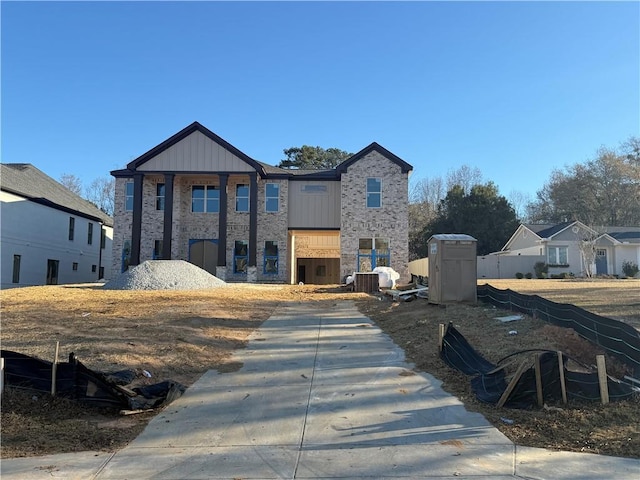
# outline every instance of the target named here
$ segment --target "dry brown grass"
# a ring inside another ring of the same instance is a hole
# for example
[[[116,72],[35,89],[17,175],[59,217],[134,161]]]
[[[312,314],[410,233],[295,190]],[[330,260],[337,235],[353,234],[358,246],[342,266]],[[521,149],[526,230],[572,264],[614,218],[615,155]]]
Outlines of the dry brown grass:
[[[61,357],[74,351],[87,366],[96,370],[145,369],[153,374],[152,382],[170,379],[189,385],[208,369],[231,370],[240,367],[229,359],[234,350],[243,346],[248,335],[283,302],[317,302],[351,299],[403,348],[419,369],[431,373],[444,382],[445,389],[460,397],[470,409],[479,411],[519,444],[640,457],[640,403],[632,402],[601,407],[597,405],[571,406],[560,411],[500,411],[475,401],[468,385],[468,379],[444,365],[437,355],[437,324],[453,321],[479,352],[494,362],[506,352],[527,348],[563,348],[576,340],[571,333],[529,318],[518,322],[518,336],[508,336],[504,331],[515,327],[494,321],[495,311],[483,305],[474,306],[456,305],[441,309],[420,299],[410,303],[396,303],[331,287],[238,284],[207,291],[106,291],[94,286],[59,287],[36,287],[2,291],[2,347],[51,361],[56,340],[60,342]],[[93,410],[61,399],[41,398],[35,401],[18,393],[9,392],[2,397],[2,457],[33,455],[90,449],[111,451],[122,447],[139,433],[152,416],[121,417],[111,412]],[[639,283],[607,282],[595,295],[601,302],[589,303],[598,314],[613,304],[631,321],[640,321],[636,294]],[[553,297],[569,282],[514,279],[511,283],[500,281],[494,285],[498,288],[510,288],[525,293],[537,293],[553,300],[567,302],[569,297]],[[578,338],[573,348],[589,356],[596,351]],[[500,416],[508,416],[516,421],[513,425],[503,425]],[[582,286],[593,288],[593,284],[575,283],[574,288]],[[577,294],[573,303],[585,306]]]

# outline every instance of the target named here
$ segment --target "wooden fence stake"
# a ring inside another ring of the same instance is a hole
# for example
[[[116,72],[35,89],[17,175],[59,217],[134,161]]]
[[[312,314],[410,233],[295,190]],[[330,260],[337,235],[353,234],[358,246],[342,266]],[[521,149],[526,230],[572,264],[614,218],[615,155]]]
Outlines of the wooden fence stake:
[[[439,324],[438,344],[438,348],[439,352],[441,352],[443,347],[443,338],[445,334],[445,325],[443,324]]]
[[[542,407],[544,405],[543,392],[542,380],[541,375],[540,354],[536,354],[535,356],[534,369],[536,386],[537,402],[539,407]]]
[[[519,366],[514,376],[510,382],[497,403],[497,407],[499,408],[503,407],[516,385],[522,375],[526,369],[528,364],[525,359]]]
[[[567,405],[567,395],[565,378],[564,371],[563,353],[559,350],[557,353],[559,365],[559,374],[561,390],[563,403]]]
[[[598,377],[600,388],[601,404],[609,404],[609,397],[607,377],[606,368],[606,364],[604,355],[597,355],[596,358],[597,365]]]
[[[51,395],[54,396],[56,395],[57,368],[59,351],[59,341],[57,341],[55,351],[54,360],[52,364],[51,389]]]

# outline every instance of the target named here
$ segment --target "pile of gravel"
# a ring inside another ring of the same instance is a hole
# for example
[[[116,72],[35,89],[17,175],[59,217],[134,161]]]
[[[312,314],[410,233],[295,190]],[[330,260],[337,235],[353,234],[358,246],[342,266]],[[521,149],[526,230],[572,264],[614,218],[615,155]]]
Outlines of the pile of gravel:
[[[144,262],[124,272],[104,285],[103,289],[114,290],[185,290],[208,289],[222,286],[226,283],[202,269],[188,262],[181,260],[154,260]]]

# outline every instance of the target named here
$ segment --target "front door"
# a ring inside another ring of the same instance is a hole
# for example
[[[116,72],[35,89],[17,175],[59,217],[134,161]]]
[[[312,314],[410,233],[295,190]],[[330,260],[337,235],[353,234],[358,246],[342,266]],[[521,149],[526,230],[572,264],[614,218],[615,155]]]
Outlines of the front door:
[[[607,249],[596,249],[596,275],[608,275],[607,264]]]
[[[218,257],[218,249],[217,240],[194,240],[189,241],[189,262],[197,266],[214,275],[216,274],[216,269]]]

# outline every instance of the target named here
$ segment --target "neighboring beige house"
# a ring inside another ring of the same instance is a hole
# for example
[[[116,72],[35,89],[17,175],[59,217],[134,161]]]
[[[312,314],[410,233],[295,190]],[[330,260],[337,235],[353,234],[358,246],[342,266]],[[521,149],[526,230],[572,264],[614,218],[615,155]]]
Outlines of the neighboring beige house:
[[[112,253],[113,221],[111,217],[97,208],[94,204],[80,197],[32,165],[20,163],[0,164],[0,216],[2,223],[0,234],[1,253],[0,262],[1,289],[50,284],[66,284],[96,282],[101,279],[109,279],[112,268]]]
[[[151,259],[182,259],[195,264],[226,281],[336,284],[355,271],[369,271],[378,266],[391,266],[406,280],[408,275],[408,179],[412,166],[376,143],[372,143],[334,169],[309,171],[279,168],[256,161],[197,122],[195,122],[131,162],[124,169],[110,172],[116,179],[113,260],[113,273],[117,274],[132,266]]]
[[[498,254],[504,255],[543,256],[549,266],[549,274],[572,273],[577,276],[584,276],[589,271],[595,275],[623,275],[622,265],[626,261],[640,265],[640,227],[606,227],[594,229],[578,221],[573,221],[553,225],[547,224],[521,224]],[[580,246],[585,240],[594,242],[595,250],[595,258],[589,259],[590,254],[585,256]]]

